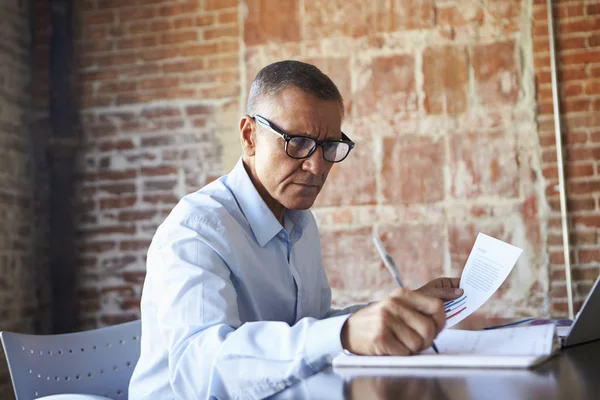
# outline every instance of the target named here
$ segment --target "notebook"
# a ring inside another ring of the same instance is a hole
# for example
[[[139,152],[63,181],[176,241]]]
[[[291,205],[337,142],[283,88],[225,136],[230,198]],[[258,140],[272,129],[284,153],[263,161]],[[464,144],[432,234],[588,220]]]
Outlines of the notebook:
[[[436,339],[436,344],[441,354],[436,354],[430,349],[414,356],[362,356],[344,352],[334,358],[332,363],[334,368],[357,367],[412,367],[459,368],[531,368],[545,361],[554,355],[560,347],[560,343],[556,335],[554,324],[535,326],[517,327],[486,331],[474,331],[450,329],[442,331]]]

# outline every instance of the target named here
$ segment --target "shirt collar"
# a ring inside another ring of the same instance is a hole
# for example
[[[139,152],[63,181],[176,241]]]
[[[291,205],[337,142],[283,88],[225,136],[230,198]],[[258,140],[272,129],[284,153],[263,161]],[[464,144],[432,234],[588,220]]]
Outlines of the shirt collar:
[[[256,189],[249,176],[240,157],[234,168],[227,177],[227,183],[249,224],[254,234],[259,245],[263,247],[275,236],[280,232],[283,228],[273,213],[268,207]],[[287,210],[284,218],[290,218],[295,226],[303,230],[308,224],[308,218],[306,211],[298,210]]]

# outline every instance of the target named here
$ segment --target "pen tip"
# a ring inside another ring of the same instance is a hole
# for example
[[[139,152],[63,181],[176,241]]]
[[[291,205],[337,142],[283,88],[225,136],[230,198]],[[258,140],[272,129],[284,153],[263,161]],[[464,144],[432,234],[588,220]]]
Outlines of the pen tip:
[[[435,343],[436,342],[432,342],[432,347],[434,351],[438,354],[439,354],[439,351]]]

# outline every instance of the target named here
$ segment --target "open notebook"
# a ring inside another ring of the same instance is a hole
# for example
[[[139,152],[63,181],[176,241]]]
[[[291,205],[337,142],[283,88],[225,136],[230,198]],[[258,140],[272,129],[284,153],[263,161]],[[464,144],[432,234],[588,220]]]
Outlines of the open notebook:
[[[441,354],[436,354],[430,349],[414,356],[360,356],[344,352],[333,359],[333,368],[356,367],[424,367],[447,368],[530,368],[541,363],[553,355],[560,346],[555,330],[554,325],[540,325],[542,326],[517,327],[486,331],[472,331],[449,329],[440,333],[435,341]]]

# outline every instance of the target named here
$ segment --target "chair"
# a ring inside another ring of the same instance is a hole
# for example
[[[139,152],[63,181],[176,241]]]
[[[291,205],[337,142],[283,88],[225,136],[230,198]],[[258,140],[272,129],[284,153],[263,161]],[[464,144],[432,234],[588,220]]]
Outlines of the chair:
[[[141,320],[89,331],[66,334],[50,335],[35,335],[1,332],[0,336],[5,352],[15,393],[17,400],[43,399],[47,400],[70,399],[127,399],[129,382],[135,365],[139,358],[140,350]]]

